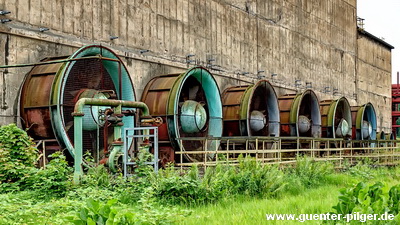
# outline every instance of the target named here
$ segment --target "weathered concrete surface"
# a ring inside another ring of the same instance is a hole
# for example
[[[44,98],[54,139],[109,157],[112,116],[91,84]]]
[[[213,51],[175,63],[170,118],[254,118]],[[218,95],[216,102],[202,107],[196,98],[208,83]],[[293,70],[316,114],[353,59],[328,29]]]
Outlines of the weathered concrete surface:
[[[360,105],[371,101],[376,107],[378,117],[378,130],[390,131],[390,49],[357,34],[356,21],[356,0],[270,0],[132,0],[78,0],[74,1],[58,0],[0,0],[0,9],[8,10],[13,13],[0,17],[13,19],[10,23],[0,24],[0,64],[12,64],[34,62],[48,56],[68,55],[81,46],[92,43],[100,43],[110,47],[122,56],[132,76],[136,90],[136,94],[139,98],[145,85],[152,77],[162,74],[181,71],[195,64],[207,66],[207,60],[212,59],[210,68],[219,70],[211,70],[216,76],[221,92],[228,86],[257,81],[257,75],[265,76],[276,87],[278,95],[304,90],[308,81],[321,100],[346,96],[352,105]],[[29,68],[0,70],[0,124],[16,121],[18,90]],[[196,62],[186,63],[187,54],[196,54],[189,59]],[[42,33],[38,31],[40,26],[51,29]],[[118,36],[119,38],[111,41],[109,36]],[[141,54],[142,48],[150,51]],[[381,79],[368,85],[375,78]],[[374,85],[379,81],[381,87]],[[379,61],[378,56],[385,59]]]

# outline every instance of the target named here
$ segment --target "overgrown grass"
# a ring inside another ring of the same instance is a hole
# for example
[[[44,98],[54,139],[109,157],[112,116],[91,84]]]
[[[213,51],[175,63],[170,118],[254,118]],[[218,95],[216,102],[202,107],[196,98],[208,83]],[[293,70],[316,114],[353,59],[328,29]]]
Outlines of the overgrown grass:
[[[361,181],[381,181],[396,185],[399,169],[373,168],[365,164],[361,164],[353,169],[348,168],[345,172],[335,172],[330,165],[316,163],[309,159],[299,159],[299,169],[295,166],[285,169],[280,169],[274,166],[261,166],[253,160],[245,159],[238,167],[222,165],[206,170],[204,176],[200,176],[197,168],[193,167],[187,174],[181,174],[171,167],[157,175],[151,173],[147,176],[139,178],[135,177],[127,181],[123,180],[120,176],[110,176],[105,167],[97,167],[90,169],[84,177],[82,185],[69,187],[64,197],[50,192],[48,198],[37,198],[37,192],[29,191],[0,194],[0,211],[5,213],[0,214],[0,224],[68,224],[75,220],[80,220],[79,215],[85,208],[89,216],[90,212],[87,201],[97,201],[100,205],[104,205],[110,200],[115,199],[109,210],[117,212],[113,217],[109,214],[118,224],[173,224],[291,224],[287,221],[266,221],[265,213],[324,213],[332,211],[332,206],[336,204],[339,190],[344,187],[350,187]],[[306,224],[320,224],[314,221]]]
[[[240,158],[237,166],[221,164],[207,169],[200,175],[197,166],[182,174],[172,166],[155,174],[139,160],[140,167],[136,169],[136,175],[127,180],[118,175],[111,175],[105,166],[91,167],[84,176],[81,185],[75,186],[71,184],[71,169],[67,165],[63,156],[55,155],[53,160],[47,166],[47,170],[37,169],[32,166],[32,144],[24,132],[19,131],[14,125],[7,130],[16,134],[12,140],[0,145],[1,154],[10,160],[0,160],[0,166],[5,172],[0,181],[0,224],[104,224],[107,220],[108,224],[241,224],[288,224],[288,221],[266,221],[265,213],[328,213],[336,203],[340,188],[349,188],[362,181],[367,183],[379,181],[397,184],[400,177],[400,168],[376,168],[369,162],[360,163],[352,167],[348,166],[341,172],[336,172],[330,162],[315,162],[309,158],[298,158],[297,164],[285,168],[269,165],[262,165],[253,159]],[[28,159],[29,165],[21,164],[21,159]],[[24,155],[17,154],[20,147],[24,148]],[[19,141],[18,135],[22,135],[25,141]],[[17,170],[9,171],[3,168],[13,168]],[[141,160],[149,156],[143,155]]]
[[[300,163],[301,167],[297,169],[291,168],[285,171],[285,178],[288,178],[286,187],[278,196],[266,198],[250,198],[246,196],[236,195],[213,204],[204,205],[196,207],[192,207],[193,213],[185,220],[179,224],[298,224],[301,222],[295,221],[267,221],[265,215],[270,214],[321,214],[334,211],[332,207],[338,203],[338,196],[341,189],[355,186],[358,182],[365,182],[371,185],[376,182],[383,182],[390,186],[400,184],[399,176],[400,168],[376,168],[366,163],[361,162],[354,168],[348,167],[346,171],[338,172],[329,169],[330,172],[321,169],[328,167],[320,164],[321,168],[317,169],[312,166],[303,166],[310,163],[301,161],[310,159],[300,159]],[[308,221],[304,224],[321,224],[323,221]],[[306,178],[320,176],[312,182],[308,182]],[[318,174],[309,175],[313,171]]]
[[[340,186],[329,185],[307,190],[300,195],[283,195],[279,198],[267,199],[250,198],[239,196],[235,196],[229,199],[213,204],[192,208],[193,211],[191,215],[179,224],[264,224],[289,224],[291,221],[267,221],[265,216],[268,212],[269,214],[286,213],[290,214],[297,213],[323,213],[331,211],[331,206],[335,203]],[[306,223],[309,224],[320,224],[316,222],[314,223]]]

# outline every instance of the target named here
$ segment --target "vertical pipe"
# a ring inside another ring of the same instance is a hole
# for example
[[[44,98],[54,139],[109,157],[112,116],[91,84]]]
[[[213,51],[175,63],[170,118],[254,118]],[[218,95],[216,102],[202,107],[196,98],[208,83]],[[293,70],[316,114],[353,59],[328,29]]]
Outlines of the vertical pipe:
[[[114,128],[114,140],[120,140],[121,138],[121,127],[118,123]],[[118,115],[122,114],[122,107],[123,106],[119,105],[115,108],[115,114]]]
[[[75,185],[80,183],[80,180],[83,173],[82,172],[82,120],[83,114],[74,114],[74,147],[75,151],[74,162],[74,173],[73,182]]]
[[[154,169],[157,174],[158,171],[158,150],[159,152],[158,143],[158,129],[156,129],[158,128],[154,129]]]
[[[122,96],[122,74],[121,67],[121,63],[122,62],[118,61],[118,75],[119,79],[118,77],[119,81],[119,99],[123,99]]]
[[[127,165],[128,161],[127,156],[129,150],[128,149],[127,141],[128,139],[127,134],[128,136],[127,132],[128,133],[126,129],[124,131],[123,139],[124,137],[123,142],[124,147],[123,150],[123,168],[124,178],[127,178]]]

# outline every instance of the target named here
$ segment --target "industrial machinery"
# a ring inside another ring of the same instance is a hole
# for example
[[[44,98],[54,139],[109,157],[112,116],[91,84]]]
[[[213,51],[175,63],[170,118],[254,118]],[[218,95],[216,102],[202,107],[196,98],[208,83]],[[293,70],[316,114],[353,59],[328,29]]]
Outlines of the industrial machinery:
[[[279,102],[280,113],[281,129],[280,134],[281,136],[302,137],[312,137],[317,138],[321,137],[321,117],[319,103],[318,99],[315,93],[311,90],[307,90],[302,93],[296,94],[290,94],[282,96],[278,98]]]
[[[135,95],[133,85],[127,70],[118,56],[108,48],[97,45],[90,45],[81,48],[68,57],[62,57],[46,58],[32,68],[24,80],[20,95],[20,114],[23,119],[23,126],[31,137],[38,141],[46,142],[45,150],[51,149],[56,150],[67,149],[72,157],[82,159],[82,149],[88,152],[98,162],[108,163],[115,170],[114,164],[121,152],[121,129],[135,127],[135,109],[139,108],[146,112],[147,107],[143,104],[135,102]]]
[[[267,80],[260,80],[256,84],[245,86],[239,86],[227,88],[223,93],[223,112],[224,136],[266,136],[279,137],[280,129],[280,122],[278,100],[273,87]]]
[[[352,138],[355,140],[376,140],[377,122],[375,110],[372,104],[371,103],[367,103],[361,106],[355,106],[351,107],[353,124],[352,134]]]
[[[142,102],[148,104],[151,116],[158,116],[162,118],[164,122],[159,128],[159,141],[160,159],[162,164],[176,160],[181,160],[179,155],[175,159],[175,149],[183,149],[187,151],[199,151],[211,149],[213,150],[218,149],[220,142],[217,140],[208,139],[208,141],[183,141],[178,139],[186,137],[211,137],[218,138],[222,136],[222,104],[219,89],[216,82],[211,74],[205,68],[199,67],[195,67],[181,74],[171,74],[159,76],[152,79],[146,86],[142,95]],[[189,161],[202,161],[202,156],[185,154],[184,158]],[[208,155],[208,157],[213,157],[213,155]]]
[[[352,124],[351,109],[350,105],[348,101],[344,96],[340,98],[335,100],[325,100],[320,102],[320,106],[322,123],[322,137],[329,138],[339,138],[350,139],[352,134]]]
[[[250,142],[251,137],[274,137],[264,139],[262,145],[263,150],[278,146],[284,148],[305,148],[316,149],[320,147],[321,137],[361,140],[377,140],[377,123],[375,110],[371,102],[361,106],[350,107],[348,100],[344,97],[334,100],[325,100],[320,103],[315,93],[311,89],[297,94],[288,94],[278,98],[272,85],[266,80],[261,80],[252,85],[228,87],[224,92],[222,101],[217,83],[209,71],[202,67],[194,67],[182,73],[157,76],[149,81],[143,91],[141,102],[136,102],[134,88],[127,70],[118,56],[108,48],[97,45],[90,45],[81,48],[70,56],[47,58],[38,63],[27,65],[33,67],[24,80],[20,95],[20,112],[23,128],[39,143],[43,143],[42,149],[55,151],[66,149],[74,159],[76,181],[82,172],[82,155],[86,152],[93,156],[96,162],[107,164],[112,171],[116,171],[124,149],[142,149],[151,150],[151,144],[144,138],[158,135],[159,161],[154,160],[154,166],[160,162],[163,166],[170,162],[204,162],[210,159],[218,159],[210,152],[220,150],[220,145],[229,148],[229,142],[223,137],[237,136],[248,139],[231,149],[241,150],[244,145],[248,149],[256,149],[249,155],[262,156],[257,152],[261,147]],[[158,129],[152,129],[152,134],[139,132],[136,126],[150,126],[159,125]],[[271,156],[277,158],[279,154],[266,153],[267,158]],[[293,159],[293,155],[285,154],[283,158]],[[387,137],[383,133],[379,133],[380,140]],[[124,139],[122,133],[126,134]]]

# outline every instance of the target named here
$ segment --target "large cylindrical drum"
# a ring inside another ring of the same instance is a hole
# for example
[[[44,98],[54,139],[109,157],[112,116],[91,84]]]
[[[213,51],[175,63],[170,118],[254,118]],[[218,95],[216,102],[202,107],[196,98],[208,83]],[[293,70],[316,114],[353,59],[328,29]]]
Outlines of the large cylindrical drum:
[[[318,99],[315,93],[311,90],[306,90],[305,92],[297,94],[290,94],[279,97],[280,118],[281,124],[280,136],[305,137],[312,137],[317,138],[321,137],[321,117],[319,103]]]
[[[344,96],[340,98],[335,100],[325,100],[320,102],[320,106],[322,123],[322,137],[331,138],[341,138],[350,139],[352,134],[352,124],[351,109],[350,105],[348,101]]]
[[[144,90],[142,97],[142,101],[149,105],[150,115],[162,117],[165,122],[159,128],[159,142],[162,163],[164,164],[168,161],[174,161],[174,156],[174,152],[179,150],[192,151],[215,150],[219,147],[220,141],[212,138],[220,138],[222,135],[222,106],[220,92],[217,84],[211,73],[204,68],[200,67],[195,67],[181,74],[169,74],[156,77],[149,81]],[[203,154],[184,154],[186,160],[193,161],[199,161],[204,159]],[[208,137],[210,138],[206,143],[202,140],[196,140],[196,137]],[[193,138],[191,141],[179,140],[185,137]],[[208,157],[213,157],[213,154],[207,154]],[[175,160],[180,160],[178,155]]]
[[[376,140],[377,121],[375,109],[371,103],[367,103],[361,106],[355,106],[351,107],[352,115],[352,120],[356,122],[353,123],[352,135],[353,133],[352,138],[355,140]]]
[[[279,107],[277,97],[273,87],[267,80],[262,80],[253,85],[245,86],[239,86],[227,88],[223,93],[223,112],[224,132],[224,136],[267,136],[278,137],[280,132],[280,128]]]
[[[81,98],[93,98],[104,99],[111,98],[131,101],[135,101],[135,95],[132,82],[126,68],[118,56],[111,50],[105,47],[98,45],[90,45],[81,48],[69,57],[57,57],[44,59],[48,64],[34,66],[25,78],[21,91],[20,100],[20,114],[23,119],[23,126],[27,131],[29,135],[38,140],[57,139],[60,148],[67,148],[73,157],[74,155],[74,139],[73,118],[71,114],[74,110],[75,103]],[[113,134],[112,127],[104,127],[104,117],[100,116],[104,113],[105,107],[87,106],[84,109],[85,114],[82,134],[83,138],[83,148],[93,152],[109,148],[103,144],[103,140],[111,137],[104,137],[103,133]],[[130,117],[123,117],[123,124],[122,128],[134,127],[134,118]],[[107,132],[103,131],[107,128]],[[66,60],[62,62],[58,61]]]

